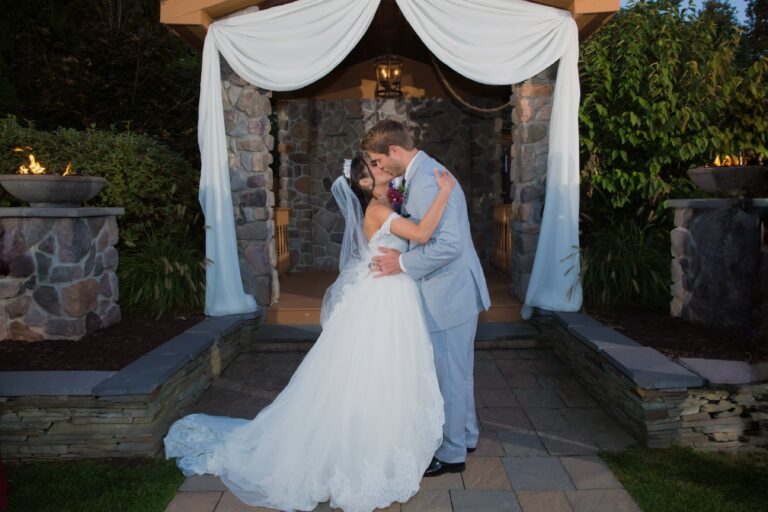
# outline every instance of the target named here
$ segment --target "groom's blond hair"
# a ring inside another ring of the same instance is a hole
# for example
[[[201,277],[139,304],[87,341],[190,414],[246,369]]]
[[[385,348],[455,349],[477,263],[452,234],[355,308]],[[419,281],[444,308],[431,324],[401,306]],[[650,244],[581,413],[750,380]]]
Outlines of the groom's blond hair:
[[[413,138],[403,124],[394,120],[382,120],[367,132],[362,142],[362,149],[365,151],[389,155],[389,147],[393,145],[399,146],[408,151],[414,149],[414,143]]]

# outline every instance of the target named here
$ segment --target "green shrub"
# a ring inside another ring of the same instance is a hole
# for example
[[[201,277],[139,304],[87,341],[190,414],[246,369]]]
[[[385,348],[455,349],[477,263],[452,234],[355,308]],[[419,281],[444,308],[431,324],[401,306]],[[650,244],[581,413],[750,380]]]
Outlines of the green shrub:
[[[670,222],[666,216],[659,217],[653,209],[641,208],[632,216],[618,210],[608,217],[594,219],[587,214],[582,214],[581,257],[582,283],[586,308],[609,309],[627,307],[640,307],[662,311],[668,309],[671,260],[670,251]]]
[[[101,131],[92,128],[85,131],[61,128],[54,131],[38,131],[32,125],[22,126],[13,116],[0,120],[0,173],[12,173],[27,157],[22,153],[12,152],[15,147],[31,147],[37,159],[49,170],[61,172],[70,161],[78,173],[105,177],[109,181],[104,190],[91,201],[87,206],[124,207],[126,212],[119,219],[121,243],[125,246],[140,245],[142,236],[155,226],[163,226],[163,231],[182,230],[193,223],[199,212],[197,196],[199,173],[180,156],[149,137],[129,132]],[[0,194],[0,203],[8,205],[14,201],[3,190]],[[176,210],[179,205],[184,207],[184,218],[179,219]]]
[[[120,254],[120,262],[117,270],[120,286],[120,305],[127,311],[138,311],[151,313],[158,317],[169,311],[181,312],[202,311],[204,306],[205,282],[205,266],[203,233],[197,231],[192,232],[188,223],[181,231],[151,228],[143,235],[141,245],[123,250]],[[178,207],[176,213],[179,219],[184,219],[185,214],[183,207]]]
[[[32,125],[22,126],[13,116],[0,120],[0,173],[13,172],[27,158],[25,153],[13,152],[14,147],[31,147],[37,159],[50,171],[61,172],[70,161],[78,173],[106,177],[109,184],[86,206],[123,207],[126,213],[118,219],[120,238],[118,274],[120,286],[120,303],[124,310],[147,312],[158,316],[170,311],[201,311],[204,303],[204,231],[197,195],[199,174],[181,157],[151,138],[130,132],[60,129],[53,131],[38,131]],[[0,194],[0,205],[16,205],[15,200],[2,190]]]
[[[768,56],[744,64],[739,60],[741,32],[729,11],[697,13],[693,6],[674,0],[660,0],[653,2],[638,2],[621,11],[600,31],[581,47],[581,83],[583,92],[580,119],[583,178],[587,188],[597,187],[605,191],[612,206],[637,208],[642,204],[658,204],[687,178],[685,173],[689,168],[711,162],[717,154],[738,154],[751,148],[764,157],[768,157]]]

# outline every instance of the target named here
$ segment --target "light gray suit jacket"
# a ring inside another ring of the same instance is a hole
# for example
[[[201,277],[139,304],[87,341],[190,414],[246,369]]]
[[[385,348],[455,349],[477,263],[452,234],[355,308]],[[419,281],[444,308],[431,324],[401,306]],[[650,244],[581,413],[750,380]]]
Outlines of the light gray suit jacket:
[[[465,196],[461,187],[456,185],[451,193],[448,204],[440,222],[430,241],[423,245],[412,241],[408,252],[402,254],[402,263],[407,273],[415,280],[421,291],[429,332],[445,330],[463,323],[490,307],[490,300],[485,279],[479,259],[473,246]],[[405,210],[416,223],[425,215],[440,190],[433,174],[433,168],[446,169],[442,165],[421,150],[416,156],[411,168],[411,175],[406,185],[408,190]]]

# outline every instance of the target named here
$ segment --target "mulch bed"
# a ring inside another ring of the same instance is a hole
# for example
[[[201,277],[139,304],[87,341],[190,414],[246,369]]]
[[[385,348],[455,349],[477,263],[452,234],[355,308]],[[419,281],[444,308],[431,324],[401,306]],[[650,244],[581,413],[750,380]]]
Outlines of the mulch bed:
[[[170,316],[157,319],[149,315],[133,314],[124,314],[120,322],[104,329],[96,331],[79,340],[43,340],[34,342],[24,341],[0,341],[0,371],[85,370],[118,371],[143,355],[196,324],[205,318],[201,313]]]
[[[742,360],[754,362],[768,360],[768,336],[754,329],[742,328],[725,328],[691,323],[679,318],[673,318],[664,313],[632,310],[634,311],[607,311],[589,312],[593,317],[643,345],[651,347],[671,358],[691,357],[696,358],[735,360]]]

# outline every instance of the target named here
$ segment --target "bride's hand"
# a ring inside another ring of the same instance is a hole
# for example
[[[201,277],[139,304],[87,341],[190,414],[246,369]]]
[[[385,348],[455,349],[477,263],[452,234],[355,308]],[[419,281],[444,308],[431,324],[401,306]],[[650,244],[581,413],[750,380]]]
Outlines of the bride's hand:
[[[446,170],[441,170],[435,167],[434,171],[435,177],[438,185],[441,190],[446,190],[451,191],[454,187],[456,185],[456,181],[453,177],[450,172]]]

